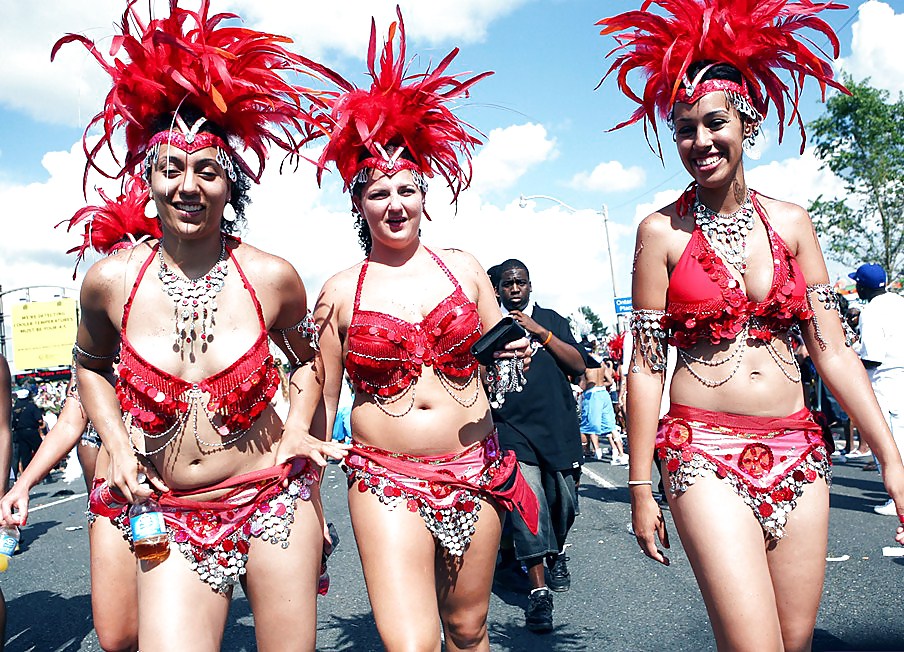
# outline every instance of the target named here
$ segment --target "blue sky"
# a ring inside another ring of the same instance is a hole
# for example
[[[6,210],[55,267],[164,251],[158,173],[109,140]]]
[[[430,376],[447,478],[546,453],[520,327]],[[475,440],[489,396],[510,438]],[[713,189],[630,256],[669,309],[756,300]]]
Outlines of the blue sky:
[[[458,107],[459,114],[485,134],[486,144],[475,157],[475,180],[454,214],[440,180],[433,183],[427,200],[434,220],[424,228],[425,241],[436,246],[458,246],[473,252],[485,267],[512,256],[530,265],[537,300],[566,314],[586,304],[611,321],[613,291],[600,207],[607,205],[617,295],[628,295],[635,224],[646,214],[673,199],[689,180],[664,126],[664,164],[647,147],[640,125],[606,132],[634,109],[611,79],[594,91],[608,64],[603,58],[615,41],[599,36],[596,20],[640,5],[640,0],[443,0],[431,2],[402,1],[414,71],[440,60],[454,45],[462,48],[452,70],[497,73],[474,88],[471,99]],[[39,3],[0,0],[0,41],[7,45],[0,77],[0,194],[6,221],[0,249],[0,283],[5,289],[34,284],[77,286],[71,279],[73,259],[63,254],[78,239],[52,226],[82,206],[80,136],[87,120],[100,109],[108,81],[79,46],[68,46],[51,66],[48,55],[53,41],[67,31],[79,31],[100,40],[111,35],[125,3],[120,0],[43,0]],[[299,269],[310,293],[316,293],[327,276],[361,259],[351,227],[348,201],[333,178],[317,189],[312,166],[280,176],[272,159],[261,186],[253,188],[247,241],[289,259]],[[213,0],[214,10],[239,12],[251,26],[293,36],[297,50],[336,68],[345,76],[363,85],[370,16],[375,12],[381,38],[394,15],[395,2],[355,0],[311,6],[274,0]],[[894,93],[904,89],[904,7],[899,0],[871,0],[823,14],[841,37],[843,67],[859,79],[867,76]],[[793,128],[778,146],[774,115],[766,121],[767,140],[761,159],[746,163],[750,184],[762,192],[807,205],[819,192],[839,192],[838,181],[820,170],[810,151],[799,157],[799,141]],[[520,193],[551,195],[580,210],[575,215],[540,199],[520,208]],[[800,106],[806,121],[823,111],[813,84]],[[89,186],[103,182],[92,176]]]

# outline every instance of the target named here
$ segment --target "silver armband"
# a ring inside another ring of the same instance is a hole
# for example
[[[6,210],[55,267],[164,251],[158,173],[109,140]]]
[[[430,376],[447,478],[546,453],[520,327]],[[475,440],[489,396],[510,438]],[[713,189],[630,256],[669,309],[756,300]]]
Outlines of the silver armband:
[[[73,360],[76,360],[79,355],[89,360],[106,360],[115,361],[119,354],[118,350],[112,354],[106,355],[96,355],[91,353],[80,347],[78,343],[75,342],[72,350]]]
[[[635,355],[639,354],[653,372],[665,372],[667,364],[666,347],[668,334],[661,324],[662,317],[666,314],[663,310],[655,310],[637,309],[632,312],[630,323],[634,343]],[[635,373],[640,371],[639,366],[635,365],[630,370]]]
[[[304,338],[309,340],[311,348],[316,351],[319,350],[319,327],[315,321],[312,312],[308,310],[304,318],[294,325],[283,329],[276,329],[281,336],[287,352],[291,355],[292,359],[289,363],[294,367],[300,366],[303,363],[289,341],[288,336],[289,332],[299,332]]]
[[[812,320],[817,342],[822,350],[826,350],[826,343],[821,330],[818,317],[814,307],[814,296],[826,311],[834,311],[839,317],[845,337],[846,346],[851,346],[856,340],[856,335],[841,313],[841,305],[833,286],[827,283],[807,285],[806,292],[808,306],[813,315]]]

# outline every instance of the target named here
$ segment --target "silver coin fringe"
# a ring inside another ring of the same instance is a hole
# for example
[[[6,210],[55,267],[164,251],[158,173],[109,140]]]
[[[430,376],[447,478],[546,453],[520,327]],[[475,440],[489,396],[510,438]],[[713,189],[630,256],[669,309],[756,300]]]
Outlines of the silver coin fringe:
[[[831,467],[824,448],[818,448],[822,455],[814,458],[813,451],[796,466],[788,471],[786,476],[777,484],[768,490],[752,492],[746,483],[734,473],[728,472],[722,477],[717,473],[718,468],[716,464],[699,453],[693,453],[691,460],[684,460],[680,450],[667,449],[667,459],[677,459],[680,463],[678,469],[670,474],[670,492],[676,495],[683,493],[693,484],[697,478],[707,474],[713,474],[729,484],[733,489],[751,509],[765,532],[775,539],[781,539],[785,533],[784,529],[788,517],[795,507],[806,486],[813,483],[806,479],[795,479],[794,472],[811,470],[816,476],[825,478],[827,484],[831,485]],[[784,493],[785,488],[789,490],[792,497],[788,500],[776,500],[772,495],[776,493]]]
[[[490,404],[494,408],[500,408],[504,403],[506,394],[512,392],[520,392],[526,384],[527,380],[524,374],[524,363],[520,357],[499,359],[492,365],[486,368],[487,386]]]
[[[666,370],[667,363],[666,346],[668,334],[661,324],[661,320],[665,313],[663,310],[655,310],[637,309],[632,312],[630,323],[634,344],[635,355],[639,354],[641,358],[649,367],[653,371],[658,373]],[[637,373],[641,370],[636,364],[631,369],[632,373]]]

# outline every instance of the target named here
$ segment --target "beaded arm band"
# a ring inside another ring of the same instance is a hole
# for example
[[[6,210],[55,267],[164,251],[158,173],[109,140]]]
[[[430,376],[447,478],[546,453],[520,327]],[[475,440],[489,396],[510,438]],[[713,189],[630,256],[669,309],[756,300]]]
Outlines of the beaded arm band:
[[[292,359],[290,363],[294,368],[304,364],[289,341],[288,336],[289,332],[299,332],[304,338],[309,340],[311,348],[316,351],[319,350],[319,327],[315,321],[312,312],[308,310],[304,318],[294,325],[283,329],[273,329],[281,335],[287,352],[291,355]]]
[[[79,355],[89,360],[98,360],[96,361],[106,360],[115,361],[119,354],[119,350],[118,350],[111,354],[107,355],[96,355],[91,353],[80,347],[76,341],[73,346],[72,353],[74,361]]]
[[[833,287],[825,282],[820,284],[808,285],[806,289],[808,306],[813,314],[812,320],[816,339],[821,349],[826,350],[826,343],[823,337],[813,300],[814,295],[826,311],[834,310],[839,317],[844,332],[846,345],[851,346],[856,340],[856,335],[842,315],[840,303]]]
[[[637,309],[632,312],[630,326],[633,337],[635,354],[639,354],[643,360],[653,372],[661,373],[665,371],[667,363],[666,350],[668,334],[661,326],[661,319],[666,313],[662,310],[655,310]],[[630,369],[634,373],[640,372],[640,368],[636,364]]]

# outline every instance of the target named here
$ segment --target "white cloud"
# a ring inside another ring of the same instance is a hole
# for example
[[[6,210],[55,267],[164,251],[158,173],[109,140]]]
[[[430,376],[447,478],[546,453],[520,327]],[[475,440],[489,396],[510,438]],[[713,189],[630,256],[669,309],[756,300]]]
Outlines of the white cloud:
[[[516,125],[491,130],[485,144],[473,159],[473,187],[478,193],[511,188],[530,167],[552,158],[556,155],[555,140],[548,137],[546,129],[542,125],[529,123],[522,125]]]
[[[0,103],[46,122],[82,126],[100,109],[102,99],[109,87],[108,78],[81,45],[69,44],[61,50],[52,64],[49,56],[54,42],[68,32],[77,32],[98,40],[105,50],[109,48],[109,38],[113,33],[113,23],[120,18],[124,4],[121,0],[94,0],[90,3],[54,0],[43,2],[4,2],[0,24],[0,40],[4,45],[4,62],[0,69]]]
[[[828,169],[820,169],[821,162],[815,156],[812,148],[807,148],[802,156],[794,156],[787,159],[753,167],[746,171],[746,178],[749,186],[766,195],[806,207],[821,194],[830,197],[844,195],[844,186],[841,180]]]
[[[858,19],[852,26],[852,52],[849,58],[839,59],[837,65],[858,80],[862,80],[869,76],[871,85],[888,90],[896,98],[899,92],[904,91],[904,41],[901,37],[904,32],[904,13],[896,13],[890,4],[874,0],[870,0],[859,7]]]
[[[575,175],[569,183],[571,187],[581,190],[605,192],[618,192],[632,190],[640,187],[646,182],[646,173],[644,169],[638,166],[632,166],[627,168],[619,161],[600,162],[590,173],[582,172]]]
[[[450,44],[463,44],[482,41],[489,25],[492,21],[511,12],[527,0],[497,0],[491,3],[480,0],[435,0],[431,2],[404,0],[397,2],[374,2],[370,0],[352,0],[314,5],[310,3],[299,3],[288,6],[296,9],[287,11],[287,4],[284,0],[230,0],[228,6],[256,27],[279,25],[280,32],[294,37],[301,52],[316,58],[332,51],[337,51],[347,56],[361,58],[366,54],[372,15],[376,20],[378,44],[385,38],[389,24],[396,19],[395,5],[400,4],[409,39],[439,47]],[[434,61],[438,61],[447,53],[443,51]]]
[[[69,0],[42,0],[38,2],[3,2],[0,40],[4,47],[3,65],[0,69],[0,103],[48,123],[84,126],[102,105],[102,100],[109,88],[109,77],[81,45],[69,44],[61,49],[54,62],[49,61],[53,43],[68,32],[77,32],[95,40],[107,59],[110,40],[117,31],[114,25],[122,20],[123,0],[92,0],[88,3]],[[248,26],[292,37],[296,41],[292,48],[314,59],[332,63],[338,55],[362,59],[366,56],[371,15],[376,14],[379,43],[385,38],[390,22],[395,19],[394,2],[376,3],[371,0],[350,0],[328,3],[287,3],[282,0],[221,0],[213,4],[212,12],[235,12],[242,16]],[[490,22],[514,10],[527,0],[486,1],[480,0],[444,0],[433,2],[401,1],[409,40],[438,48],[437,53],[424,52],[417,68],[424,68],[431,56],[435,65],[454,45],[483,40]],[[163,0],[151,0],[156,15],[165,15],[168,3]],[[141,1],[137,6],[142,13],[147,3]]]
[[[641,203],[636,206],[633,221],[634,228],[647,216],[674,202],[684,190],[679,188],[677,189],[667,189],[656,192],[648,202]]]

